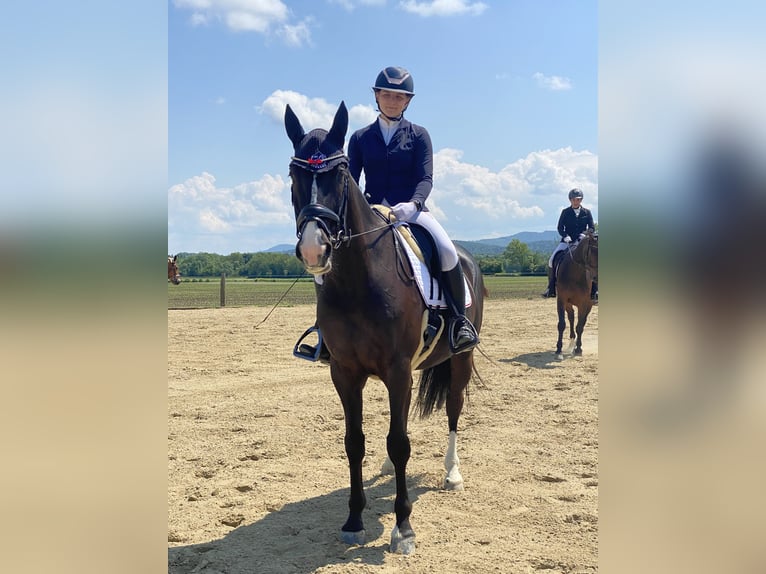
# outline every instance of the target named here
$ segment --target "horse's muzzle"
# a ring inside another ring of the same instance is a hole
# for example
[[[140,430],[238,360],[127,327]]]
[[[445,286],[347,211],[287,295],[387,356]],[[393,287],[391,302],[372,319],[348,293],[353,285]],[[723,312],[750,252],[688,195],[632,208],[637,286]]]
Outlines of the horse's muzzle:
[[[318,225],[316,221],[308,221],[303,228],[300,238],[296,246],[296,255],[303,263],[308,272],[315,275],[325,273],[329,271],[331,267],[331,263],[332,245],[329,237],[322,226]]]

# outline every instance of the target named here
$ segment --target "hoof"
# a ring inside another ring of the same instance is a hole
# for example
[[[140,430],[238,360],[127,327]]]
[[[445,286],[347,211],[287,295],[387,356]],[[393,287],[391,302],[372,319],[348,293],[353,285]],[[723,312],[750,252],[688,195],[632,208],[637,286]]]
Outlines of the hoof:
[[[456,465],[447,475],[444,482],[444,489],[451,491],[462,491],[464,488],[463,483],[463,479]]]
[[[558,360],[563,360],[564,358],[563,354],[560,352],[556,352],[555,354],[555,358]]]
[[[573,350],[573,355],[577,356],[581,356],[582,354],[582,350],[581,348],[577,348]]]
[[[353,532],[349,531],[341,531],[340,537],[343,542],[350,545],[362,545],[365,543],[366,535],[365,530],[361,530]]]
[[[397,525],[392,530],[391,539],[390,552],[397,554],[409,555],[413,553],[415,549],[415,534],[410,530],[407,535],[402,535]]]

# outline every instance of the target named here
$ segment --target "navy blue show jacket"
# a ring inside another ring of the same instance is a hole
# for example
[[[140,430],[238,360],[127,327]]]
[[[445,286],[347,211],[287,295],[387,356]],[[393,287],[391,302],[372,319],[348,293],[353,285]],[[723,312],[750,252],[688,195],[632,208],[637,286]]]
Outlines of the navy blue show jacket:
[[[581,207],[579,218],[575,213],[574,209],[570,206],[562,210],[558,223],[557,229],[563,240],[568,234],[573,241],[577,240],[579,235],[587,230],[595,231],[593,216],[587,208]]]
[[[423,127],[402,119],[390,142],[386,146],[377,118],[375,122],[353,133],[348,143],[349,171],[358,184],[363,168],[365,175],[365,192],[370,203],[381,204],[384,199],[392,206],[402,202],[419,200],[424,207],[433,185],[433,151],[429,132]]]

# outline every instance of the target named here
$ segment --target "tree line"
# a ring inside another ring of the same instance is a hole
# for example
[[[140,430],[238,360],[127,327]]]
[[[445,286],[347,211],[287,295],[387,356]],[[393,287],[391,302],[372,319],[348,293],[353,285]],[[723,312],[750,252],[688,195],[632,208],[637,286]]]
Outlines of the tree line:
[[[207,277],[220,276],[223,272],[228,277],[266,278],[279,277],[299,277],[304,271],[303,265],[293,254],[274,252],[241,253],[237,252],[226,255],[202,252],[200,253],[178,253],[177,263],[182,277]],[[483,273],[487,275],[502,273],[523,274],[545,274],[549,254],[531,250],[528,245],[514,238],[501,254],[489,256],[485,255],[475,257]]]

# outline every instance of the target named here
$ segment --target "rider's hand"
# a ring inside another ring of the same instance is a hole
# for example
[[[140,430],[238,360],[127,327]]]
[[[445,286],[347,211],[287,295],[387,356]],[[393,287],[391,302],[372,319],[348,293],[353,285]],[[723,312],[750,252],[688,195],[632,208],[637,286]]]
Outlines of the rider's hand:
[[[403,202],[395,205],[390,209],[398,221],[408,221],[418,212],[417,207],[414,202]]]
[[[586,236],[585,233],[581,233],[578,238],[579,240],[583,240],[585,237]]]
[[[563,240],[566,243],[571,243],[572,240],[570,236],[568,235],[564,237]]]

